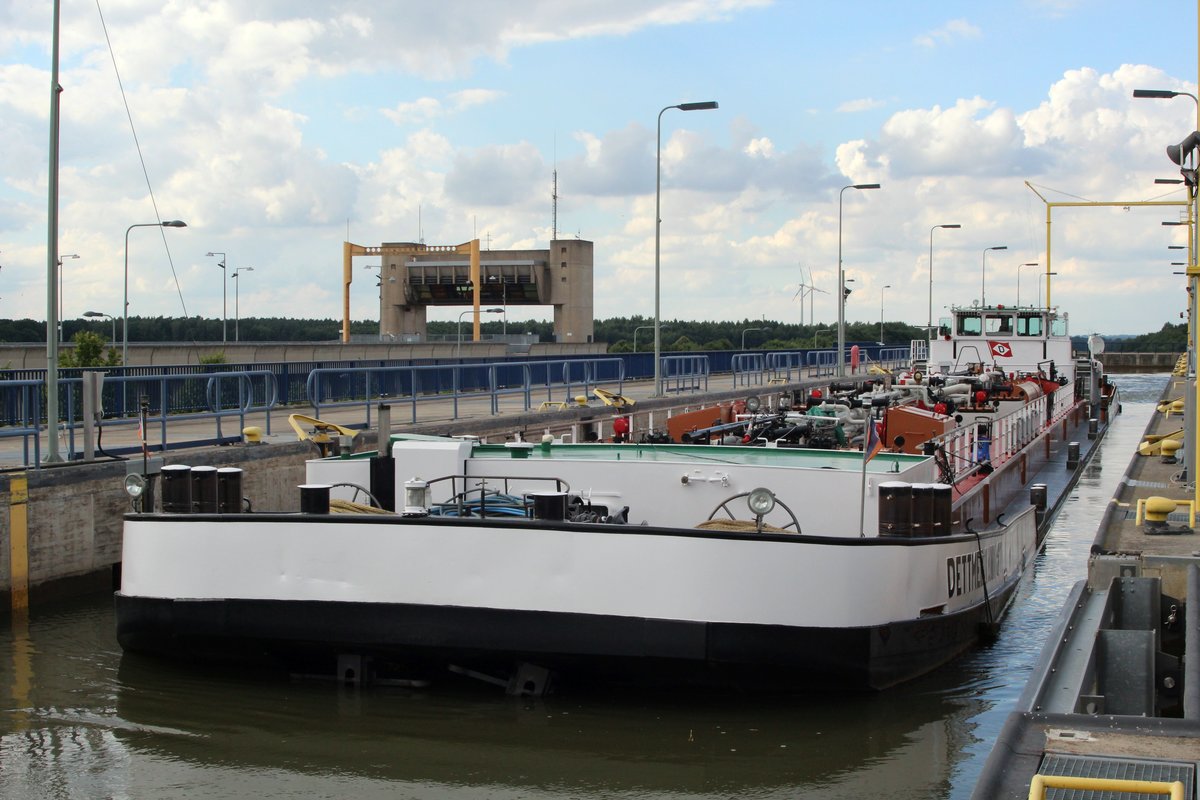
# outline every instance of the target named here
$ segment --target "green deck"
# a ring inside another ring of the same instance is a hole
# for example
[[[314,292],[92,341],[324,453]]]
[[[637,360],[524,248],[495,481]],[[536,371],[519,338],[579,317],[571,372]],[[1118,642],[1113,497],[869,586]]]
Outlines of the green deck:
[[[764,466],[798,469],[826,469],[862,471],[862,452],[818,449],[753,447],[732,445],[713,446],[664,444],[556,444],[509,443],[505,444],[476,444],[471,457],[482,460],[527,459],[588,461],[649,461],[669,463],[676,462]],[[870,474],[898,473],[922,462],[926,456],[889,453],[880,453],[866,465]]]

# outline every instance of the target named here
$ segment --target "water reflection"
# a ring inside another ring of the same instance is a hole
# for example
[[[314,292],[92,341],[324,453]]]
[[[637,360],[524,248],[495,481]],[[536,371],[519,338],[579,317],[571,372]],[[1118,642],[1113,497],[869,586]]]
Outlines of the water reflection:
[[[1154,378],[1137,400],[1127,379],[1121,379],[1126,409],[1054,525],[1045,550],[1022,583],[998,641],[919,681],[879,695],[835,695],[812,691],[785,698],[611,693],[553,697],[538,701],[501,697],[490,687],[470,685],[418,691],[381,687],[357,690],[321,683],[282,683],[227,673],[199,672],[123,654],[115,642],[111,600],[107,596],[35,613],[0,630],[3,708],[0,712],[0,797],[193,797],[647,798],[840,798],[885,794],[890,798],[967,797],[1002,721],[1015,702],[1071,585],[1083,572],[1096,525],[1145,425],[1164,378]]]

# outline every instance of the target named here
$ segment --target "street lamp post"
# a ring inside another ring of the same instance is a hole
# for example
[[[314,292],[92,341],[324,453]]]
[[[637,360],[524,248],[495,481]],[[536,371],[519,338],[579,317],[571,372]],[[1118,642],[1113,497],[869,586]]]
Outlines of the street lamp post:
[[[1135,89],[1132,96],[1137,99],[1172,99],[1179,96],[1186,96],[1192,99],[1196,103],[1197,113],[1197,128],[1200,129],[1200,99],[1194,94],[1187,92],[1165,90]]]
[[[839,193],[838,216],[838,288],[839,296],[837,302],[838,306],[837,367],[837,376],[845,376],[845,323],[844,314],[845,298],[842,256],[842,213],[844,192],[848,189],[864,190],[879,189],[881,184],[873,183],[871,184],[855,184],[842,187]]]
[[[932,226],[930,230],[929,255],[929,303],[927,327],[932,329],[933,286],[933,234],[936,229],[960,229],[962,224],[940,224]]]
[[[981,294],[980,303],[981,307],[986,307],[986,254],[988,251],[1003,250],[1007,250],[1007,246],[994,246],[983,249],[983,253],[981,275]]]
[[[217,264],[222,270],[223,294],[222,313],[222,340],[223,346],[227,341],[227,291],[228,273],[226,269],[227,254],[224,252],[211,251],[205,254],[209,257],[221,256],[221,260]]]
[[[1043,287],[1039,284],[1039,306],[1045,307],[1043,299]],[[1047,281],[1049,276],[1055,276],[1059,273],[1055,272],[1044,273],[1048,276]]]
[[[488,283],[494,283],[498,281],[502,288],[502,306],[503,310],[502,325],[502,333],[506,341],[507,333],[507,283],[502,276],[493,276],[488,277]]]
[[[240,320],[239,297],[240,281],[235,282],[235,342],[240,341]],[[236,281],[240,273],[254,271],[254,267],[242,267],[234,270],[230,276],[231,279]]]
[[[880,314],[880,334],[879,343],[881,347],[885,344],[884,335],[884,291],[887,289],[892,288],[891,285],[885,285],[881,287],[880,293],[881,297],[880,306],[881,309]]]
[[[129,318],[128,281],[129,268],[128,267],[129,235],[132,229],[139,227],[167,227],[180,228],[187,227],[186,222],[179,220],[169,220],[153,223],[141,223],[131,225],[126,229],[124,255],[124,289],[122,319],[123,317],[122,336],[122,366],[128,366],[128,342],[129,338],[128,325]]]
[[[458,320],[456,331],[456,346],[455,359],[460,358],[461,352],[461,325],[463,317],[468,314],[474,313],[474,309],[468,309],[460,313]],[[503,313],[503,308],[487,308],[485,309],[479,309],[480,313]]]
[[[112,331],[111,346],[116,347],[116,318],[111,315],[102,312],[90,311],[86,311],[82,316],[89,318],[108,318],[112,324]]]
[[[655,303],[654,316],[654,361],[655,397],[662,397],[661,352],[660,283],[661,173],[661,122],[663,113],[671,108],[686,111],[710,110],[718,108],[717,101],[705,101],[666,106],[658,112],[656,138],[656,178],[654,296]]]
[[[1034,266],[1038,266],[1039,262],[1026,262],[1018,265],[1017,292],[1017,307],[1020,308],[1020,270],[1025,267]]]
[[[639,326],[635,327],[633,335],[633,352],[637,353],[637,335],[638,331],[645,329],[653,329],[654,327],[652,324],[647,326]]]
[[[58,338],[60,343],[65,342],[64,334],[63,311],[63,260],[68,258],[75,259],[79,258],[78,254],[59,255],[57,262],[59,291],[58,293],[59,313]]]
[[[741,335],[741,349],[745,351],[746,347],[746,333],[753,331],[765,332],[771,329],[768,327],[753,327],[742,330]]]

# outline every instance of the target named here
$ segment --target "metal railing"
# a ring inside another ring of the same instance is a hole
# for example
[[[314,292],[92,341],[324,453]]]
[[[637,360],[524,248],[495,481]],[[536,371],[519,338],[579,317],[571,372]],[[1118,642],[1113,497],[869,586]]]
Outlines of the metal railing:
[[[953,483],[973,472],[985,462],[998,466],[1014,456],[1040,434],[1066,416],[1074,405],[1074,387],[1068,386],[1033,400],[1001,417],[978,416],[974,424],[968,424],[931,439],[930,443],[939,446],[948,458],[949,476],[942,476]]]
[[[594,388],[615,386],[615,392],[620,394],[625,380],[624,360],[617,358],[541,361],[412,366],[315,369],[310,372],[306,386],[309,402],[316,416],[329,409],[362,407],[366,428],[371,426],[371,406],[386,399],[392,405],[408,404],[412,423],[417,423],[419,406],[436,401],[449,401],[453,418],[459,418],[460,403],[488,401],[491,414],[499,414],[501,398],[519,396],[524,411],[533,410],[535,393],[540,399],[544,391],[546,402],[553,402],[556,390],[562,394],[562,402],[570,402],[579,392],[586,396]]]
[[[661,357],[661,373],[664,393],[679,392],[707,391],[710,372],[710,362],[708,356],[696,354],[670,355]]]
[[[147,401],[147,417],[148,447],[158,450],[236,441],[246,424],[261,425],[271,434],[271,411],[311,406],[316,416],[333,409],[355,409],[351,420],[337,420],[351,427],[370,427],[377,402],[408,403],[414,424],[425,408],[431,419],[462,418],[465,404],[477,413],[483,403],[490,414],[500,413],[500,401],[518,396],[523,410],[534,410],[542,400],[572,403],[577,395],[590,395],[593,388],[605,388],[622,394],[628,381],[647,378],[653,367],[653,358],[641,353],[623,356],[510,359],[497,357],[480,363],[410,361],[397,366],[395,362],[276,362],[248,365],[193,365],[119,367],[107,369],[102,391],[103,418],[98,431],[100,453],[126,453],[141,450],[141,400]],[[734,388],[782,378],[792,383],[808,368],[810,375],[833,373],[834,351],[805,351],[742,354],[716,351],[662,356],[663,392],[678,394],[707,392],[712,371],[734,368]],[[0,462],[39,468],[47,430],[45,370],[4,370],[0,390]],[[53,426],[69,459],[78,457],[77,437],[83,433],[82,370],[68,369],[59,373],[61,419]],[[240,430],[230,433],[224,426],[236,416]],[[437,408],[434,401],[443,401],[448,408]]]
[[[137,408],[136,412],[101,419],[98,424],[98,441],[103,446],[103,432],[145,426],[138,437],[148,446],[161,450],[210,443],[226,443],[239,440],[248,414],[263,415],[266,432],[270,433],[271,411],[277,406],[275,376],[267,371],[230,371],[198,375],[122,376],[105,378],[101,394],[102,408]],[[41,465],[41,435],[45,429],[45,381],[0,381],[0,391],[9,403],[16,397],[20,424],[0,427],[0,439],[20,439],[24,463],[31,466]],[[80,455],[78,443],[85,421],[83,417],[83,377],[72,377],[59,380],[63,417],[54,433],[59,436],[67,461]],[[211,431],[198,436],[194,429],[188,432],[186,441],[170,442],[169,425],[186,421],[212,422]],[[102,452],[115,455],[141,451],[141,442],[136,445],[113,446]],[[239,420],[237,434],[227,436],[221,422],[233,416]],[[173,410],[180,407],[202,409],[184,412]],[[155,426],[158,430],[157,439],[149,433]]]
[[[733,389],[743,386],[762,385],[765,379],[766,368],[766,356],[775,354],[751,353],[742,353],[733,356],[732,363]]]

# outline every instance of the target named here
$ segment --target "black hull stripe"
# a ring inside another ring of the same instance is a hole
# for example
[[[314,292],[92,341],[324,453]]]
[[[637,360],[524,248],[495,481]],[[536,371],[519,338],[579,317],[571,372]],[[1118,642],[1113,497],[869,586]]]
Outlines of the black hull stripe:
[[[984,603],[962,612],[868,628],[834,629],[645,619],[614,616],[392,604],[257,600],[180,600],[132,597],[116,594],[117,638],[125,650],[175,658],[259,663],[291,671],[315,670],[334,673],[338,654],[365,655],[409,669],[435,673],[452,664],[472,669],[509,671],[516,662],[529,662],[558,671],[561,679],[648,684],[717,685],[746,688],[798,690],[809,681],[880,690],[925,673],[952,659],[979,639],[981,623],[990,621]],[[991,596],[993,617],[1001,616],[1016,582]]]

